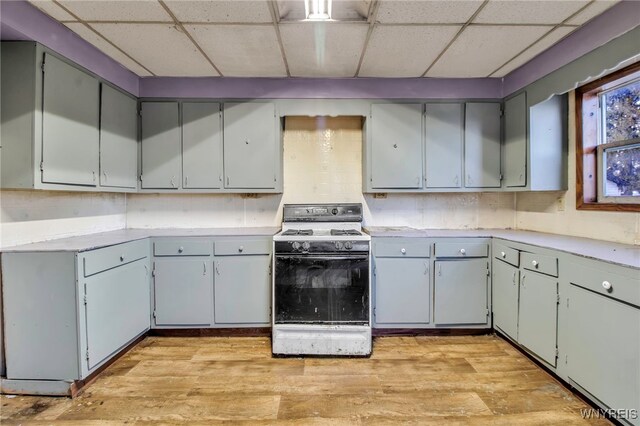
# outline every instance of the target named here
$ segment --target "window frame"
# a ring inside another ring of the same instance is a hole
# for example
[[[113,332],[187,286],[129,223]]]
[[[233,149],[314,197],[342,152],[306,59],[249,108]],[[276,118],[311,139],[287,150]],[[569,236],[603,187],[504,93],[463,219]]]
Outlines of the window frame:
[[[604,93],[634,81],[640,77],[640,61],[630,65],[576,89],[575,95],[576,165],[576,209],[581,210],[640,212],[640,198],[604,196],[604,181],[601,177],[603,172],[603,156],[604,150],[618,146],[631,145],[637,144],[640,140],[636,139],[599,145],[598,143],[605,131],[601,124],[604,120],[604,111],[600,106],[601,98]]]

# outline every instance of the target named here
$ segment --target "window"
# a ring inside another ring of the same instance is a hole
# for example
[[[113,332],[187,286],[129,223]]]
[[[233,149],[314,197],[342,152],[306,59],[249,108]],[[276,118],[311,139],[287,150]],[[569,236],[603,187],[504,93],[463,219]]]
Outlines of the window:
[[[576,93],[577,157],[577,205],[579,209],[631,211],[640,211],[640,63],[636,63],[577,89]]]

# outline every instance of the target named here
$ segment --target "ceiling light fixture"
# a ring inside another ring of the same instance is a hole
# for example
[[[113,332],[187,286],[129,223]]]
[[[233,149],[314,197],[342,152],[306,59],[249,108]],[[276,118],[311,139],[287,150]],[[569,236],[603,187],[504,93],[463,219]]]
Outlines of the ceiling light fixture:
[[[327,21],[331,20],[332,0],[304,0],[305,4],[305,12],[306,20],[311,21]]]

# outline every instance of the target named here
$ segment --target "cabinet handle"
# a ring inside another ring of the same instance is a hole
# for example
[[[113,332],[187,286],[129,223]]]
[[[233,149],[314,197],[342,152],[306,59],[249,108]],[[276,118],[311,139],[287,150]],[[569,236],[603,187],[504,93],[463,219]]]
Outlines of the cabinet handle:
[[[539,265],[539,263],[535,260],[532,261],[532,266],[537,269]]]
[[[526,287],[525,284],[526,275],[523,275],[522,277],[521,284],[524,289]]]
[[[516,282],[517,271],[514,271],[513,274],[512,281],[515,286]]]
[[[610,282],[608,281],[603,281],[602,283],[602,287],[607,291],[609,292],[612,291],[612,286]]]
[[[178,248],[178,252],[181,253],[184,251],[184,246],[183,248],[182,246]]]
[[[403,255],[406,254],[406,250],[407,249],[403,248],[400,250]]]
[[[207,273],[207,271],[206,262],[203,262],[203,275],[206,275]]]
[[[464,256],[466,254],[466,250],[463,248],[461,249],[460,250],[460,254]]]
[[[125,260],[125,256],[124,255],[120,255],[120,261],[124,261]]]
[[[219,262],[216,262],[215,265],[215,270],[217,275],[220,275]]]
[[[502,258],[506,258],[506,254],[503,250],[500,254]]]
[[[243,252],[244,248],[243,246],[239,246],[238,250],[239,252]]]
[[[429,267],[427,262],[424,262],[425,269],[424,271],[424,275],[427,275],[429,270]]]

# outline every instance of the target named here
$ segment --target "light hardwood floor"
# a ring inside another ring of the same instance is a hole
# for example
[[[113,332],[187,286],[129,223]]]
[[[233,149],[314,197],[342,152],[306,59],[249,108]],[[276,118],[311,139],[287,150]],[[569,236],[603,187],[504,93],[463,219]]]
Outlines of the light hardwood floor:
[[[461,424],[502,425],[563,425],[610,424],[604,420],[583,420],[579,411],[588,407],[537,366],[504,341],[494,336],[467,336],[463,337],[387,337],[375,339],[373,356],[369,359],[302,358],[271,358],[270,339],[262,337],[201,337],[189,338],[149,337],[112,365],[76,399],[15,396],[1,396],[1,424],[149,424],[165,423],[213,424],[227,421],[249,424],[386,424],[407,423],[423,425]]]

